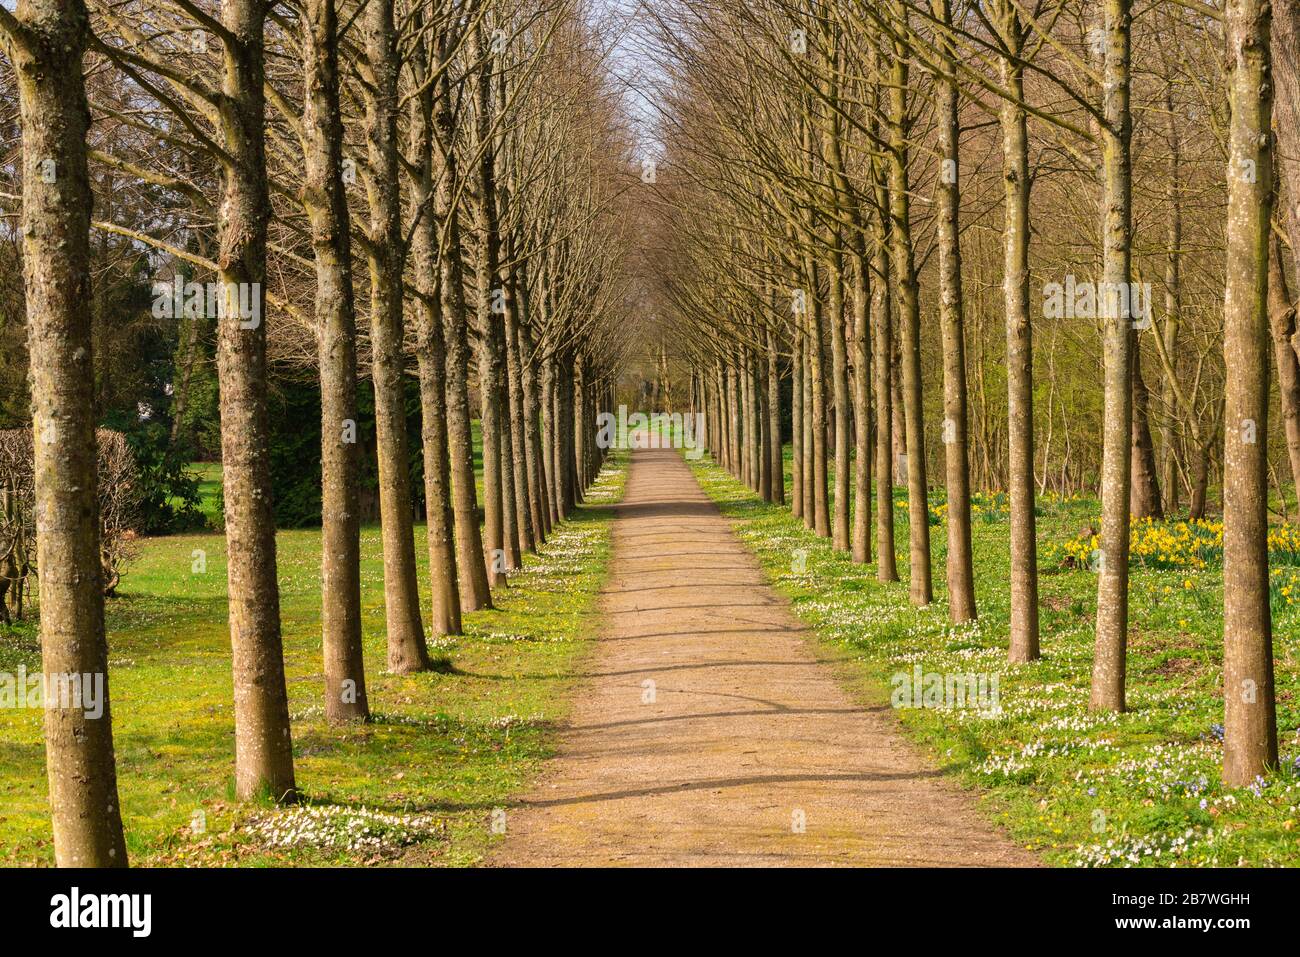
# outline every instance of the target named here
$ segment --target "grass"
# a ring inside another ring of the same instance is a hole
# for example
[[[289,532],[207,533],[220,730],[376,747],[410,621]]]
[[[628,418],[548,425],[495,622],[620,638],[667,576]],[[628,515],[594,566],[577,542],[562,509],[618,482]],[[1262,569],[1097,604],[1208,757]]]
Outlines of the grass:
[[[896,509],[899,583],[877,583],[874,566],[856,565],[805,528],[786,508],[767,504],[709,460],[692,463],[696,475],[801,617],[863,696],[877,703],[889,701],[903,674],[977,675],[997,682],[1000,709],[906,707],[896,710],[905,732],[929,751],[938,764],[975,792],[983,809],[1019,842],[1052,864],[1087,866],[1168,866],[1300,865],[1300,729],[1300,607],[1276,589],[1274,626],[1281,770],[1250,787],[1230,789],[1220,783],[1222,719],[1222,573],[1217,568],[1147,567],[1135,569],[1131,584],[1127,714],[1091,714],[1087,709],[1097,577],[1086,567],[1066,567],[1058,557],[1098,512],[1095,500],[1041,501],[1039,506],[1041,661],[1012,667],[1006,660],[1009,608],[1008,522],[997,502],[989,503],[972,524],[979,621],[957,626],[948,623],[944,579],[946,544],[939,493],[932,502],[931,543],[937,601],[922,610],[908,604],[906,511]],[[1276,567],[1276,576],[1290,581],[1295,568]],[[905,504],[906,490],[894,490],[895,501]]]
[[[198,476],[199,510],[203,515],[209,528],[218,529],[222,527],[222,519],[219,513],[218,494],[222,485],[223,468],[221,463],[199,462],[191,464],[190,469]]]
[[[483,857],[508,797],[522,789],[553,746],[555,725],[564,718],[571,682],[595,626],[596,598],[608,564],[610,505],[621,496],[626,458],[615,457],[578,511],[497,597],[498,609],[466,615],[466,636],[430,642],[443,663],[433,672],[403,677],[385,673],[382,547],[378,528],[366,528],[362,541],[363,628],[372,724],[333,728],[323,720],[319,605],[319,530],[285,531],[277,536],[284,642],[297,780],[307,800],[298,808],[233,803],[233,720],[226,608],[225,540],[217,534],[148,539],[108,610],[111,686],[119,788],[131,861],[138,865],[271,865],[472,864]],[[0,719],[0,865],[52,864],[40,710],[4,709]],[[0,670],[40,669],[39,643],[31,624],[0,634]],[[417,555],[427,609],[427,555],[422,528],[417,528]]]

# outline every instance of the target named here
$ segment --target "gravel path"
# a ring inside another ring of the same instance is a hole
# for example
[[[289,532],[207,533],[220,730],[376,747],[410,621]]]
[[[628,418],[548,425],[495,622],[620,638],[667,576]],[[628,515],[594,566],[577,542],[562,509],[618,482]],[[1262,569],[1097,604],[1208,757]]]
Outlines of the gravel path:
[[[902,738],[888,709],[857,706],[805,643],[802,625],[766,583],[763,573],[674,450],[634,451],[626,493],[613,528],[611,575],[602,600],[604,623],[559,750],[531,792],[507,812],[507,834],[490,857],[490,863],[508,866],[583,865],[778,865],[977,866],[1033,865],[1038,861],[975,814],[970,796],[951,785]]]

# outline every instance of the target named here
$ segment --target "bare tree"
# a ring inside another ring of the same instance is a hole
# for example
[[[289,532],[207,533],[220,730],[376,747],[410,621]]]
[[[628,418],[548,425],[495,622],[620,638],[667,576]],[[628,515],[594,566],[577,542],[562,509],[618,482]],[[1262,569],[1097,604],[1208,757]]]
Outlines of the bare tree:
[[[34,493],[37,521],[37,565],[43,570],[41,606],[42,669],[45,691],[76,681],[82,696],[45,709],[46,760],[56,863],[61,867],[127,866],[127,857],[118,798],[109,693],[96,469],[97,446],[93,419],[94,357],[89,310],[91,194],[86,155],[88,111],[81,64],[90,34],[86,10],[80,0],[23,0],[14,13],[0,6],[5,51],[17,77],[22,133],[23,201],[23,261],[28,323],[34,441]],[[101,686],[102,708],[92,709],[87,698],[92,683]]]

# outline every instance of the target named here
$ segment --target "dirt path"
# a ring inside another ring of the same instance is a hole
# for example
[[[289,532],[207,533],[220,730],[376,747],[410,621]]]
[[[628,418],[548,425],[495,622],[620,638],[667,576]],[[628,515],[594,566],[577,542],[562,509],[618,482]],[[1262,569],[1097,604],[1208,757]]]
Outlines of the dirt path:
[[[976,816],[969,797],[952,787],[902,739],[888,710],[858,707],[805,645],[801,624],[765,582],[763,574],[674,450],[634,452],[624,503],[617,509],[610,580],[603,598],[605,624],[557,757],[549,763],[534,791],[508,812],[507,835],[490,860],[500,865],[1027,865],[1037,861]]]

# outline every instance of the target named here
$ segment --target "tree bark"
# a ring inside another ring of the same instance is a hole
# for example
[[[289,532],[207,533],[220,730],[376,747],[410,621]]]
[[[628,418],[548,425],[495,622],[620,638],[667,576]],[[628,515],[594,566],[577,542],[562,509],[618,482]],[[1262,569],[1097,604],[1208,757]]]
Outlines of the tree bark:
[[[296,798],[281,632],[267,402],[266,322],[240,321],[239,290],[248,290],[259,317],[263,316],[267,225],[270,209],[265,157],[264,96],[264,26],[267,9],[262,0],[222,0],[221,18],[230,35],[224,42],[222,141],[227,158],[222,166],[218,259],[224,304],[218,324],[217,361],[219,379],[229,603],[235,707],[236,797],[245,801],[264,795],[283,802]]]
[[[542,363],[542,442],[545,477],[548,489],[548,500],[550,511],[550,521],[553,527],[563,518],[560,503],[561,489],[557,468],[558,462],[558,439],[556,433],[557,406],[558,402],[555,363],[553,358],[548,357]]]
[[[1164,354],[1172,360],[1178,353],[1178,338],[1182,317],[1181,263],[1182,241],[1181,141],[1170,82],[1165,91],[1165,106],[1168,117],[1168,161],[1166,194],[1169,205],[1164,281],[1165,316],[1161,334]],[[1179,406],[1172,378],[1166,374],[1161,392],[1165,424],[1160,430],[1159,470],[1164,512],[1171,515],[1177,512],[1179,499],[1178,478],[1177,420],[1174,411]]]
[[[515,556],[507,550],[506,503],[503,481],[504,449],[503,435],[504,417],[502,407],[503,339],[499,332],[504,316],[504,291],[498,288],[499,252],[500,242],[495,170],[495,136],[492,129],[491,71],[487,62],[479,66],[475,87],[476,148],[478,152],[478,243],[476,269],[478,279],[477,316],[479,339],[478,366],[484,497],[484,549],[489,583],[494,587],[506,584],[506,572],[515,566]],[[475,24],[471,56],[477,57],[485,53],[480,35],[483,26]]]
[[[378,462],[388,659],[388,670],[400,674],[426,670],[430,665],[422,622],[415,555],[404,380],[403,315],[403,268],[405,255],[401,211],[397,125],[399,67],[392,0],[374,0],[365,10],[365,46],[373,81],[365,92],[370,214],[369,266],[371,285],[371,342]]]
[[[409,131],[415,164],[411,205],[418,219],[412,231],[412,255],[418,301],[417,358],[421,405],[422,446],[426,510],[426,529],[431,590],[430,627],[434,635],[459,635],[462,629],[459,583],[454,537],[454,512],[451,492],[446,381],[446,350],[438,276],[438,229],[433,141],[434,91],[429,82],[429,58],[422,43],[412,49],[411,62],[417,83],[424,85],[419,95],[411,100]]]
[[[933,600],[930,553],[928,491],[923,419],[919,287],[915,266],[911,232],[908,168],[907,114],[908,64],[906,47],[895,42],[891,73],[888,124],[891,186],[890,193],[894,267],[897,273],[900,314],[904,416],[906,434],[910,552],[910,597],[913,605],[928,605]]]
[[[1162,518],[1163,514],[1155,449],[1149,422],[1149,391],[1142,372],[1140,340],[1139,332],[1134,328],[1129,345],[1132,365],[1132,384],[1131,471],[1130,511],[1133,518]]]
[[[766,333],[767,356],[767,386],[768,392],[767,405],[769,442],[768,447],[770,479],[770,501],[779,505],[785,505],[784,461],[781,422],[781,383],[779,369],[778,346],[775,332],[770,328]]]
[[[877,579],[882,582],[897,582],[894,507],[894,430],[893,379],[894,356],[893,303],[893,270],[890,252],[892,240],[888,211],[890,207],[886,178],[880,162],[873,161],[872,172],[877,212],[875,219],[874,256],[876,277],[874,307],[874,386],[876,441],[876,461]]]
[[[851,549],[850,487],[849,396],[844,311],[843,257],[837,232],[830,258],[830,295],[829,299],[832,354],[831,370],[833,379],[835,488],[834,495],[834,519],[831,528],[833,549],[847,553]]]
[[[938,80],[938,129],[941,157],[946,167],[940,177],[938,227],[940,311],[944,373],[944,405],[943,442],[945,446],[948,551],[946,566],[950,619],[955,622],[974,620],[976,612],[972,558],[964,315],[959,227],[961,203],[959,166],[960,152],[959,90],[955,76],[955,55],[949,43],[941,38],[940,45],[948,72]],[[935,16],[944,24],[951,24],[952,16],[949,0],[931,0]]]
[[[310,221],[316,278],[315,308],[321,391],[322,597],[322,643],[325,679],[325,713],[330,722],[369,720],[362,648],[360,575],[360,448],[357,442],[357,382],[356,327],[349,213],[341,175],[343,132],[340,112],[336,6],[334,0],[307,0],[302,23],[305,68],[303,126],[305,180],[302,197]]]
[[[1267,421],[1269,400],[1267,295],[1270,227],[1272,216],[1272,82],[1270,74],[1270,8],[1268,0],[1229,0],[1225,10],[1231,116],[1229,141],[1224,360],[1225,368],[1224,553],[1224,785],[1231,787],[1245,786],[1278,765],[1268,559],[1268,498]]]
[[[872,561],[872,542],[871,537],[872,507],[871,382],[870,294],[869,265],[865,249],[866,239],[861,235],[857,238],[853,286],[852,364],[854,369],[853,396],[855,431],[855,490],[852,556],[855,562],[866,564]]]
[[[516,278],[513,268],[503,271],[503,283],[507,291],[507,310],[505,318],[505,346],[504,350],[511,447],[510,475],[514,506],[514,525],[518,538],[518,549],[521,561],[523,551],[535,552],[533,518],[529,500],[523,397],[523,370],[520,362],[518,340],[520,322]]]
[[[1002,138],[1005,222],[1004,289],[1006,321],[1008,400],[1008,479],[1010,518],[1010,597],[1009,662],[1022,663],[1037,660],[1040,654],[1035,504],[1032,339],[1029,298],[1030,195],[1032,186],[1024,95],[1023,67],[1019,63],[1024,43],[1024,31],[1016,6],[1008,0],[1000,0],[998,12],[1002,38],[1008,54],[1001,59],[1003,84],[1013,96],[1002,104],[1000,115]]]
[[[40,590],[40,634],[44,688],[61,681],[102,682],[102,713],[84,699],[44,710],[45,753],[56,865],[60,867],[124,867],[128,864],[118,796],[109,694],[97,487],[97,443],[94,418],[95,387],[92,315],[85,307],[91,296],[89,227],[93,202],[87,167],[86,138],[90,117],[83,79],[83,56],[91,32],[82,0],[24,0],[16,18],[5,8],[0,14],[18,90],[22,143],[22,236],[34,447],[34,486]]]
[[[1281,221],[1287,232],[1293,264],[1300,274],[1300,0],[1272,0],[1271,69],[1276,91],[1273,113],[1277,137],[1277,159],[1286,201],[1281,212]]]
[[[538,380],[528,322],[524,322],[517,329],[517,346],[522,379],[523,413],[523,432],[525,444],[525,460],[528,477],[528,498],[532,524],[537,545],[544,544],[551,530],[546,499],[546,486],[542,471],[543,456],[541,451],[539,427],[540,416],[538,390]],[[521,279],[519,300],[524,314],[528,315],[527,282]]]
[[[803,341],[802,359],[803,365],[803,398],[801,427],[803,431],[803,466],[802,470],[803,502],[803,517],[806,528],[815,529],[816,509],[815,503],[816,469],[815,460],[817,447],[814,441],[815,428],[814,424],[812,351],[814,346],[809,315],[812,299],[806,298],[805,313],[801,316]]]
[[[760,362],[758,354],[751,350],[747,350],[746,376],[749,394],[749,433],[748,452],[750,464],[750,471],[755,491],[765,500],[770,499],[770,478],[768,488],[764,487],[763,480],[767,458],[764,453],[763,424],[767,421],[763,409],[764,392],[760,376]]]
[[[1128,618],[1132,399],[1131,320],[1127,310],[1112,297],[1098,296],[1103,308],[1105,373],[1104,380],[1101,559],[1099,574],[1095,649],[1089,707],[1095,711],[1123,711],[1125,707],[1125,683]],[[1104,0],[1104,121],[1101,125],[1103,149],[1103,256],[1102,281],[1106,290],[1128,290],[1131,276],[1130,55],[1131,0]]]
[[[797,518],[804,518],[804,496],[803,479],[805,451],[803,437],[804,404],[803,399],[804,383],[803,339],[799,316],[795,314],[792,341],[793,348],[791,360],[792,372],[792,451],[791,506],[792,515]]]
[[[455,199],[460,182],[453,137],[452,95],[446,70],[440,79],[434,135],[442,164],[435,200],[436,217],[443,230],[440,288],[446,350],[446,404],[460,604],[464,613],[493,607],[478,516],[468,382],[470,354],[467,305],[464,292],[463,255],[458,204]]]
[[[1270,250],[1268,276],[1268,305],[1275,363],[1277,369],[1280,404],[1284,425],[1289,463],[1295,492],[1300,496],[1300,365],[1291,341],[1296,331],[1295,308],[1291,298],[1283,266],[1281,240],[1273,234],[1269,242]]]

